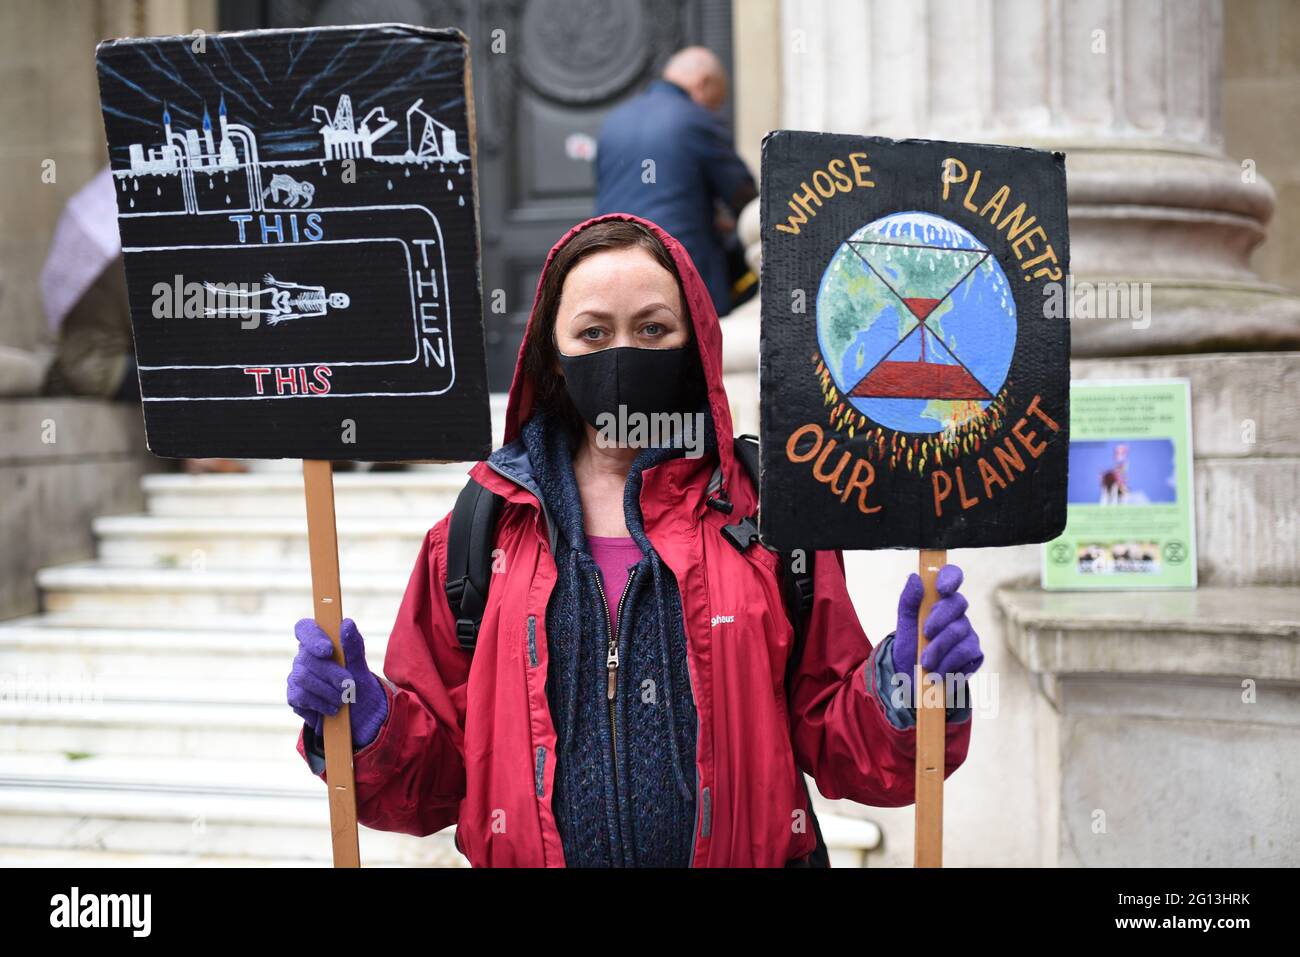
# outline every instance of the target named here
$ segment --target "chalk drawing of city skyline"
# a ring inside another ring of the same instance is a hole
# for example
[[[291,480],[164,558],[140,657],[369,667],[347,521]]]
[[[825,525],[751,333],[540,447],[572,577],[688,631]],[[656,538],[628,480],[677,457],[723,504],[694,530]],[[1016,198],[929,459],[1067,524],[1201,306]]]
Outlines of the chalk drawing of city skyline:
[[[317,132],[321,140],[321,155],[290,160],[261,160],[256,134],[248,125],[230,122],[224,94],[219,101],[215,128],[205,103],[199,129],[176,130],[169,106],[165,102],[160,116],[164,138],[161,144],[130,143],[128,147],[129,169],[113,171],[118,179],[152,175],[181,176],[185,212],[199,213],[194,176],[246,171],[249,209],[260,210],[272,189],[262,187],[262,169],[364,158],[386,163],[404,164],[455,163],[462,166],[471,157],[459,151],[455,131],[423,109],[423,97],[408,106],[405,115],[405,150],[394,153],[376,152],[376,144],[397,127],[380,105],[370,110],[359,124],[355,122],[350,94],[342,93],[333,112],[321,105],[314,106],[313,114],[319,123]]]
[[[402,185],[395,175],[384,176],[386,166],[424,194],[430,174],[445,174],[446,194],[461,207],[472,198],[471,156],[464,126],[468,105],[463,85],[463,57],[454,45],[411,44],[405,31],[379,27],[361,34],[340,29],[305,30],[288,37],[254,33],[206,37],[207,52],[195,53],[188,37],[129,42],[98,61],[106,124],[112,126],[111,164],[122,199],[123,215],[277,210],[309,207],[325,181],[346,182],[350,172],[391,192]],[[340,170],[339,163],[362,164]]]

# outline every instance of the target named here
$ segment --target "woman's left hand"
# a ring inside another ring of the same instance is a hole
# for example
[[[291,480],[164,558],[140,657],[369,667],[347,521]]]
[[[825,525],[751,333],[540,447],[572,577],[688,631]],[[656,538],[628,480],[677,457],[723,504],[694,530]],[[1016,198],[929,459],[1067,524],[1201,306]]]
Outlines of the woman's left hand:
[[[978,638],[966,614],[969,602],[957,591],[963,580],[963,572],[957,565],[943,565],[937,575],[936,585],[939,596],[926,621],[925,633],[931,637],[921,657],[921,663],[925,671],[945,675],[959,673],[969,676],[980,667],[984,658]],[[895,636],[891,649],[895,672],[912,675],[916,662],[918,616],[924,592],[923,582],[918,574],[912,573],[905,585],[900,598]]]

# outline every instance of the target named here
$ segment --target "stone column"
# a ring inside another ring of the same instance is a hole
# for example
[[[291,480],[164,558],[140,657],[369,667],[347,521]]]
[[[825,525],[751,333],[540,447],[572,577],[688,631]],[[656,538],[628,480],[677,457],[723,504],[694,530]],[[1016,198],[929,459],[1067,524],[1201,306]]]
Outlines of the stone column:
[[[1300,824],[1285,795],[1300,784],[1300,772],[1279,757],[1300,745],[1300,511],[1300,412],[1297,397],[1300,298],[1258,279],[1249,264],[1274,208],[1274,191],[1252,166],[1224,155],[1220,108],[1223,3],[1217,0],[784,0],[776,29],[782,38],[782,128],[1027,145],[1066,150],[1074,280],[1151,284],[1149,313],[1073,320],[1074,377],[1188,377],[1193,391],[1195,486],[1201,588],[1193,593],[1071,595],[1038,590],[1039,547],[950,553],[965,570],[972,619],[986,649],[986,671],[996,675],[996,713],[978,713],[970,758],[947,785],[945,858],[951,864],[1296,864]],[[873,642],[892,630],[898,589],[915,564],[914,554],[858,552],[845,556],[857,612]],[[728,388],[756,399],[757,304],[725,321]],[[883,863],[910,864],[912,810],[871,809],[885,833]],[[754,262],[759,256],[756,209],[740,219]]]
[[[1075,279],[1151,282],[1153,301],[1149,327],[1125,318],[1076,321],[1073,330],[1075,356],[1157,354],[1300,345],[1300,300],[1259,281],[1249,267],[1250,251],[1261,242],[1275,203],[1272,187],[1251,167],[1224,156],[1220,108],[1222,5],[1218,0],[803,0],[783,4],[783,122],[785,127],[1025,145],[1066,150],[1070,196],[1072,263]]]

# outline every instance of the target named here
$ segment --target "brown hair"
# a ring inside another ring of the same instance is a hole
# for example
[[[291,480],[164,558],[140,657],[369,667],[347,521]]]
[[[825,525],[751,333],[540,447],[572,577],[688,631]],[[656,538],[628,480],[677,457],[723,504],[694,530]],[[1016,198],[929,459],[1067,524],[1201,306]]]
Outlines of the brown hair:
[[[583,259],[600,252],[633,247],[643,248],[676,279],[683,306],[689,309],[684,287],[670,252],[655,234],[638,223],[627,220],[606,220],[582,229],[556,252],[543,277],[535,307],[534,321],[527,334],[522,361],[524,373],[534,384],[534,404],[560,420],[567,428],[572,439],[576,441],[582,436],[584,421],[569,397],[561,377],[554,372],[557,360],[554,332],[564,282],[569,272]],[[694,343],[693,326],[688,317],[687,328]]]

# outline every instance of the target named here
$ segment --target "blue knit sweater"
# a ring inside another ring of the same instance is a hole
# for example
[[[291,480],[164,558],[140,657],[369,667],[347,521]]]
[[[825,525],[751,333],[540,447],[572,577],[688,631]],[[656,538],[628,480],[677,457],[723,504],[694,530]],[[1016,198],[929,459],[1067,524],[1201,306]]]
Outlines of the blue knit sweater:
[[[645,534],[639,501],[644,469],[682,453],[680,449],[643,449],[629,472],[624,495],[625,524],[644,556],[631,573],[622,603],[616,692],[612,704],[608,698],[607,650],[610,632],[596,563],[589,552],[569,445],[563,431],[540,410],[524,425],[521,435],[538,488],[561,533],[554,550],[558,576],[546,613],[549,660],[547,694],[558,737],[553,806],[568,866],[689,867],[696,819],[696,748],[698,721],[689,674],[681,601],[673,572],[662,562]],[[705,454],[716,454],[716,434],[706,413]],[[608,595],[608,616],[618,615],[620,596]]]

